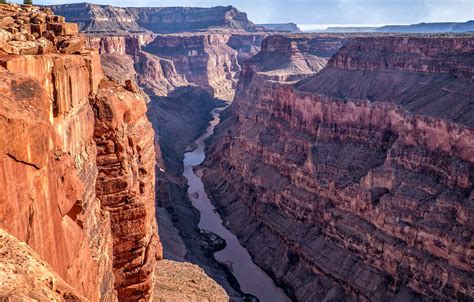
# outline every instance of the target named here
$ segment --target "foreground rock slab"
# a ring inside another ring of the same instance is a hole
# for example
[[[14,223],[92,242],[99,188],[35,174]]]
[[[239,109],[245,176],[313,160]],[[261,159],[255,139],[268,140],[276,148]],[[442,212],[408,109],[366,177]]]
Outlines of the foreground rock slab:
[[[4,230],[0,228],[0,254],[2,258],[0,262],[0,301],[27,301],[31,300],[40,301],[89,301],[84,297],[79,294],[56,273],[52,267],[48,264],[30,247],[26,243],[22,242],[10,235]]]
[[[193,301],[208,302],[221,302],[229,300],[224,289],[206,275],[204,271],[198,266],[189,263],[181,262],[177,262],[169,260],[162,260],[157,263],[155,270],[155,286],[154,295],[152,301],[157,302],[189,302]]]

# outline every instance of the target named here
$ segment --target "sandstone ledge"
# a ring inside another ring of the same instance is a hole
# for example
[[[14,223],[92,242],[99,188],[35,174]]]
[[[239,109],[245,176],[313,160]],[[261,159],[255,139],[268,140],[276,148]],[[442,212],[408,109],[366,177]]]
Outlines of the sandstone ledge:
[[[177,262],[169,260],[158,261],[155,267],[155,281],[153,302],[186,302],[184,301],[215,302],[228,301],[229,299],[223,288],[210,278],[206,274],[199,266],[189,263],[181,262]]]
[[[54,271],[52,267],[48,264],[35,252],[25,243],[8,234],[6,231],[0,228],[0,255],[3,259],[0,262],[0,301],[23,301],[27,300],[46,301],[87,301],[87,299],[80,295],[71,287]]]

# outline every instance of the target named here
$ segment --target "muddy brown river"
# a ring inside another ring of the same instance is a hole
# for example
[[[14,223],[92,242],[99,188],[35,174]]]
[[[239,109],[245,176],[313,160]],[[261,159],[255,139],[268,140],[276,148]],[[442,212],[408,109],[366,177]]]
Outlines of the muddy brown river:
[[[193,167],[198,166],[205,160],[205,145],[204,141],[213,134],[215,127],[219,124],[220,120],[219,116],[222,109],[213,109],[212,114],[213,118],[210,122],[204,134],[198,138],[195,142],[196,147],[193,151],[185,153],[183,162],[184,166],[184,171],[183,175],[187,180],[188,186],[188,195],[193,205],[200,213],[200,220],[198,226],[201,230],[206,230],[214,233],[218,235],[226,241],[226,247],[214,254],[216,259],[220,262],[228,266],[239,283],[242,291],[255,296],[262,302],[270,302],[291,301],[285,294],[281,288],[277,287],[271,278],[253,262],[250,255],[246,249],[241,245],[236,236],[225,227],[221,218],[210,201],[204,189],[204,185],[199,176],[194,173]]]

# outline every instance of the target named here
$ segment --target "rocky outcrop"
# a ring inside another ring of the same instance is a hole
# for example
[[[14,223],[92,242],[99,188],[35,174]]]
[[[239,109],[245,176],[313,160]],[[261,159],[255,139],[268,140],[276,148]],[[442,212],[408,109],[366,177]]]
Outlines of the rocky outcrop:
[[[472,173],[474,166],[474,133],[470,119],[473,115],[472,108],[467,108],[468,99],[472,99],[472,61],[467,53],[472,52],[473,38],[466,37],[387,37],[351,38],[322,71],[296,84],[270,81],[258,70],[273,71],[250,61],[244,68],[230,115],[218,130],[205,163],[204,179],[210,192],[232,230],[236,233],[259,265],[288,287],[288,294],[301,301],[331,300],[456,300],[467,301],[473,298],[474,275],[472,258],[473,214]],[[283,49],[280,43],[270,45],[267,38],[266,48]]]
[[[210,279],[200,267],[189,263],[177,262],[169,260],[163,260],[158,263],[155,271],[156,285],[154,293],[153,301],[224,301],[228,301],[229,299],[224,290],[214,280]]]
[[[153,287],[153,271],[156,259],[162,259],[162,252],[158,237],[154,206],[155,194],[154,186],[155,182],[154,170],[155,166],[154,133],[150,123],[146,117],[146,107],[144,99],[138,96],[135,91],[129,91],[115,83],[103,81],[100,85],[98,91],[91,99],[91,103],[95,117],[94,139],[97,146],[97,159],[98,175],[96,187],[97,196],[101,202],[102,206],[110,213],[112,229],[113,245],[113,263],[115,278],[115,286],[118,291],[118,296],[123,300],[135,301],[150,297]]]
[[[1,13],[0,30],[0,53],[30,55],[41,54],[58,53],[73,54],[81,51],[85,42],[83,37],[77,36],[78,32],[78,26],[74,23],[66,23],[63,16],[55,16],[50,9],[30,6],[21,6],[4,4],[0,6]]]
[[[146,107],[143,99],[129,81],[126,91],[117,84],[99,84],[103,77],[98,53],[81,47],[62,53],[59,41],[55,52],[27,55],[1,54],[0,60],[0,187],[2,192],[0,200],[0,227],[13,236],[27,244],[37,255],[24,257],[18,254],[18,278],[7,285],[27,289],[36,286],[36,277],[44,273],[52,276],[50,288],[55,288],[54,279],[63,287],[56,274],[74,289],[70,299],[82,296],[93,301],[133,300],[137,297],[150,298],[153,285],[154,257],[160,258],[160,244],[157,237],[154,206],[154,135],[145,115]],[[37,24],[54,24],[54,28],[69,27],[62,17],[52,15],[49,11],[31,6],[11,5],[0,5],[0,14],[12,19],[23,28]],[[75,34],[55,32],[54,38],[65,43],[79,38]],[[30,280],[23,276],[22,266],[32,268]],[[41,271],[35,263],[44,261],[50,266]],[[11,40],[0,40],[1,45],[11,44]],[[2,254],[0,263],[9,263]],[[63,294],[60,289],[50,297]]]
[[[170,33],[190,31],[205,30],[212,28],[220,28],[249,31],[254,31],[256,27],[252,22],[247,19],[247,15],[231,6],[223,7],[222,6],[209,8],[175,7],[151,7],[129,8],[116,7],[105,5],[99,5],[87,3],[80,3],[76,4],[69,4],[50,6],[55,13],[65,16],[68,20],[79,24],[81,31],[89,33],[117,33],[122,34],[151,31],[157,33]]]

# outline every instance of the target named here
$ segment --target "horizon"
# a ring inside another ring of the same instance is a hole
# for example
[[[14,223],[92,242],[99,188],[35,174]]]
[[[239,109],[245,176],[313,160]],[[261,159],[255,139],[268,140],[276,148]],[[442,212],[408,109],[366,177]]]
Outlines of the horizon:
[[[217,0],[165,0],[158,2],[147,0],[120,0],[116,1],[104,0],[93,1],[59,0],[44,0],[33,2],[39,5],[57,5],[62,4],[85,3],[123,7],[197,7],[232,6],[245,13],[251,21],[257,24],[267,23],[294,23],[300,25],[310,24],[315,25],[323,25],[327,24],[346,27],[356,24],[362,26],[369,26],[374,24],[385,25],[400,25],[426,23],[465,22],[474,19],[474,1],[468,0],[453,0],[449,1],[431,0],[341,0],[295,0],[290,3],[283,0],[266,1],[262,0],[231,0],[227,1]],[[15,4],[23,1],[14,0]]]

